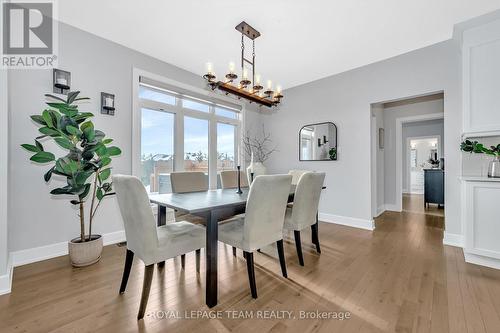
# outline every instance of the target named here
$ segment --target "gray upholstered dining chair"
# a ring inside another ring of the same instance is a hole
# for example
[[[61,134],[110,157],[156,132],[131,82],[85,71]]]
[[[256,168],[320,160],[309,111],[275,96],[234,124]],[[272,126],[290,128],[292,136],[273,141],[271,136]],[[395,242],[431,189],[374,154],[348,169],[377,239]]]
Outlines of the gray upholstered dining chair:
[[[309,172],[303,174],[299,180],[295,192],[293,206],[288,206],[286,210],[284,225],[284,230],[290,231],[293,230],[298,258],[301,266],[304,266],[300,235],[300,231],[306,228],[311,227],[313,243],[315,243],[318,254],[321,252],[319,243],[318,226],[316,223],[319,201],[325,177],[325,173],[317,173]]]
[[[171,184],[173,193],[184,193],[202,191],[208,191],[208,178],[204,172],[172,172],[170,175]]]
[[[302,175],[312,171],[307,170],[291,169],[293,170],[289,170],[288,174],[291,175],[292,175],[292,185],[297,185]]]
[[[247,201],[245,214],[239,215],[232,218],[219,225],[219,240],[224,243],[243,250],[246,259],[249,281],[252,297],[257,299],[257,294],[254,267],[253,252],[265,246],[272,244],[276,242],[283,277],[287,277],[286,267],[283,246],[283,224],[286,206],[290,192],[292,175],[262,175],[255,178],[250,188]]]
[[[191,171],[182,171],[180,172],[174,172],[170,173],[170,179],[171,183],[172,193],[184,193],[204,191],[208,191],[208,179],[207,175],[203,172]],[[176,220],[184,220],[196,224],[204,225],[206,222],[204,218],[194,215],[176,212],[175,217]],[[185,255],[181,255],[181,265],[183,269],[185,266]]]
[[[225,171],[221,171],[220,173],[221,185],[222,189],[237,188],[237,183],[238,171],[236,170],[227,170]],[[243,187],[249,187],[248,182],[246,174],[244,171],[240,171],[240,186]]]
[[[143,319],[148,300],[154,269],[154,264],[163,262],[168,259],[196,250],[196,268],[199,273],[200,259],[200,250],[205,244],[205,228],[185,221],[168,224],[158,227],[150,206],[148,195],[142,183],[137,177],[124,175],[113,175],[113,182],[119,206],[124,223],[127,246],[125,265],[120,288],[120,294],[125,292],[134,256],[142,260],[145,266],[145,270],[142,294],[137,320]]]

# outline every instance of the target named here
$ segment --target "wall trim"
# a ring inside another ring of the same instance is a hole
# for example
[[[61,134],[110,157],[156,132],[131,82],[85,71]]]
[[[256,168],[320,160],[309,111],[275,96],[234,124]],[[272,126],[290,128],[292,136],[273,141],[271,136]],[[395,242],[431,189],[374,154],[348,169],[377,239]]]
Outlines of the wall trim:
[[[464,246],[464,236],[460,234],[447,233],[445,230],[443,240],[443,244],[446,245],[458,247],[463,248]]]
[[[402,212],[402,207],[401,207],[397,204],[385,204],[385,210],[388,211],[398,212]]]
[[[0,276],[0,295],[3,294],[10,293],[11,291],[13,272],[14,267],[20,266],[53,258],[66,255],[68,254],[68,246],[66,241],[28,249],[16,251],[10,253],[7,274]],[[103,234],[103,242],[104,246],[119,243],[126,240],[124,230]]]
[[[385,205],[380,205],[382,206],[377,207],[376,216],[374,217],[377,217],[383,214],[386,210],[386,209]]]
[[[500,269],[500,259],[492,258],[470,253],[465,253],[464,251],[464,254],[465,262],[482,266],[484,266],[496,269]]]
[[[375,227],[374,220],[363,219],[343,216],[336,215],[324,213],[319,213],[319,220],[323,222],[331,223],[348,226],[366,230],[374,231]]]
[[[2,275],[0,275],[0,295],[7,294],[11,292],[12,281],[13,273],[13,265],[12,267],[10,256],[9,258],[6,269],[6,274]]]

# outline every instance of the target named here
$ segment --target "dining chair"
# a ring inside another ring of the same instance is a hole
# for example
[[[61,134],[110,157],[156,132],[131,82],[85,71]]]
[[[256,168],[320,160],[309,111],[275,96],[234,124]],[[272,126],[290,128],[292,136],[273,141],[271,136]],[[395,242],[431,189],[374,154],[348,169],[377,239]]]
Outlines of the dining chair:
[[[238,188],[238,171],[236,170],[227,170],[225,171],[221,171],[220,173],[221,185],[222,189]],[[240,171],[240,186],[243,187],[249,187],[248,182],[246,174],[244,171]]]
[[[171,172],[170,177],[172,193],[184,193],[204,191],[208,191],[208,178],[204,172],[186,171],[180,172]],[[175,215],[176,220],[184,220],[192,223],[201,225],[205,225],[206,222],[204,218],[190,214],[176,212]],[[185,255],[181,255],[181,265],[183,269],[185,266]],[[164,264],[161,262],[160,266]]]
[[[289,175],[292,175],[292,185],[297,185],[299,180],[303,174],[310,172],[312,171],[306,170],[293,169],[288,172]]]
[[[203,191],[208,191],[208,178],[204,172],[171,172],[170,176],[172,191],[174,193],[183,193]]]
[[[292,175],[260,175],[255,178],[250,188],[247,201],[245,214],[239,215],[232,218],[219,225],[218,231],[220,241],[227,244],[242,250],[246,259],[248,275],[252,298],[257,298],[257,293],[255,277],[253,252],[265,246],[272,244],[276,241],[282,274],[287,279],[287,273],[283,245],[283,224],[287,201],[290,193]]]
[[[295,192],[293,206],[287,206],[284,224],[284,230],[289,231],[293,230],[297,253],[300,265],[304,267],[304,263],[301,244],[300,231],[311,226],[312,235],[312,239],[318,253],[321,252],[320,247],[318,231],[317,216],[319,201],[325,177],[325,173],[317,173],[309,172],[302,175],[299,180]]]
[[[148,301],[155,264],[189,252],[196,251],[196,269],[199,274],[200,262],[200,250],[205,246],[205,228],[185,221],[180,221],[157,227],[146,190],[141,182],[137,177],[124,175],[113,175],[113,182],[120,210],[124,223],[127,246],[124,271],[119,292],[123,294],[126,288],[134,256],[142,260],[145,266],[145,270],[141,300],[137,318],[139,320],[143,318]]]

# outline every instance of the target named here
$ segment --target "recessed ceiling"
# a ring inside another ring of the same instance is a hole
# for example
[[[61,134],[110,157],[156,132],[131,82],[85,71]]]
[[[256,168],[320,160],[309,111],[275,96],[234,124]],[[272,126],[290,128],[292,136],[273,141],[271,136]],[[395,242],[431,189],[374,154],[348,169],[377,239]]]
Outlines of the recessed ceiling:
[[[263,35],[256,40],[257,70],[264,80],[270,79],[276,83],[288,88],[388,58],[449,39],[452,35],[453,25],[500,8],[500,0],[324,0],[320,1],[262,0],[245,1],[235,0],[162,1],[102,0],[66,0],[58,2],[59,20],[200,75],[204,73],[206,61],[214,63],[216,73],[220,75],[226,72],[229,61],[239,63],[241,35],[233,28],[244,19]]]

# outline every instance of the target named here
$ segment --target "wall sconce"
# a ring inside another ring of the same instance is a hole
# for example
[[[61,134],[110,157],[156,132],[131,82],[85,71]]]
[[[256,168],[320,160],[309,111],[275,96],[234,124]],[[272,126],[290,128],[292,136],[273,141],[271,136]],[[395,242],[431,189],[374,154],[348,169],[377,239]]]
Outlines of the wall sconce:
[[[71,83],[71,74],[70,72],[58,69],[53,69],[53,92],[55,93],[67,95],[70,89]]]
[[[323,137],[323,143],[321,143],[321,138],[318,138],[318,147],[320,147],[324,145],[329,142],[326,138],[325,134]]]
[[[103,92],[101,92],[101,113],[103,114],[110,115],[114,115],[115,113],[115,96],[116,95]]]

